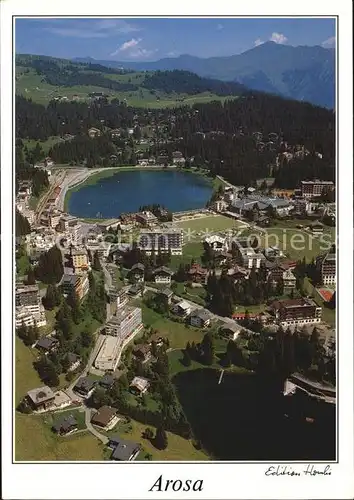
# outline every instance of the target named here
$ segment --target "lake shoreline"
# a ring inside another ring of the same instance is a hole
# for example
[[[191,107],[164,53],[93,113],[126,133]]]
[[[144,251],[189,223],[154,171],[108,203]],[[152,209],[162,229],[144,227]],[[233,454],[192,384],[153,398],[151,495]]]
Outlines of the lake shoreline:
[[[73,193],[77,192],[83,188],[97,183],[102,179],[111,177],[121,172],[171,172],[171,171],[191,174],[197,176],[201,177],[212,185],[215,185],[215,179],[208,176],[205,171],[198,170],[194,168],[182,168],[175,166],[166,167],[162,166],[150,166],[146,167],[136,166],[122,166],[118,167],[105,167],[98,169],[94,169],[83,179],[77,183],[71,186],[70,183],[65,187],[65,191],[63,204],[63,208],[66,213],[70,213],[69,206],[70,199]],[[97,218],[77,216],[79,219],[85,221],[91,221],[95,220],[100,221],[108,220],[112,217]]]

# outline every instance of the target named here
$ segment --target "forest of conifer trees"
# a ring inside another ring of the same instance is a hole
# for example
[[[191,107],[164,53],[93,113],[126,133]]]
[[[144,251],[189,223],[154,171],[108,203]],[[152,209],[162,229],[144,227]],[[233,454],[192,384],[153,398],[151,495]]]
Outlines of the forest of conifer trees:
[[[124,131],[139,124],[139,130],[148,125],[153,127],[157,136],[161,136],[159,129],[164,128],[164,134],[157,144],[153,139],[145,154],[147,157],[159,155],[163,152],[170,157],[175,150],[181,151],[187,160],[186,165],[206,166],[212,176],[220,174],[234,184],[251,184],[256,178],[275,177],[275,186],[291,188],[296,187],[300,180],[318,177],[327,180],[335,180],[335,116],[333,112],[313,105],[264,94],[254,94],[223,102],[217,102],[167,109],[155,109],[133,108],[117,100],[88,105],[84,103],[51,101],[47,107],[18,96],[16,100],[16,129],[18,138],[44,140],[51,136],[75,135],[74,140],[57,143],[49,153],[55,162],[73,164],[84,163],[88,166],[111,166],[114,157],[113,164],[135,164],[136,160],[134,141],[127,139],[112,140],[109,130],[118,128]],[[285,161],[280,165],[276,163],[276,157],[285,142],[293,146],[300,145],[309,153],[290,162]],[[260,131],[265,137],[274,132],[278,138],[270,149],[259,150],[253,135]],[[91,126],[101,130],[101,136],[91,140],[86,133]],[[21,143],[18,143],[17,163],[24,168],[21,158]],[[32,151],[26,160],[30,164],[37,152]]]

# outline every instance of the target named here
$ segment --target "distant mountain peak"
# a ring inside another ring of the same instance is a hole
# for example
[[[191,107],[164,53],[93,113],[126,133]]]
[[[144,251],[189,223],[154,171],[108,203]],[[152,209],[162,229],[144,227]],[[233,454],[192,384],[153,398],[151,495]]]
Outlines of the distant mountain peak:
[[[307,101],[317,105],[333,108],[335,100],[335,50],[317,46],[293,46],[286,44],[279,44],[273,41],[267,41],[262,44],[252,48],[240,54],[229,56],[202,58],[188,54],[182,54],[177,57],[168,57],[152,62],[140,62],[101,61],[88,57],[74,59],[83,62],[94,62],[108,67],[129,69],[137,71],[163,71],[180,70],[189,71],[206,78],[238,82],[252,89],[262,91],[274,93],[295,99]]]

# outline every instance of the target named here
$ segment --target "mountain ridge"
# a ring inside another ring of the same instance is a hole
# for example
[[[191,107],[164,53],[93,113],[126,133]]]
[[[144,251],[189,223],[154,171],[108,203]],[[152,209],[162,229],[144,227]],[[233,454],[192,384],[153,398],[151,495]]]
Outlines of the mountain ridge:
[[[292,46],[279,44],[269,41],[237,55],[205,58],[184,54],[174,58],[165,58],[155,61],[141,62],[102,60],[96,60],[89,57],[72,59],[78,62],[94,62],[108,67],[130,69],[138,71],[163,71],[180,70],[191,71],[202,77],[227,81],[235,81],[255,90],[275,93],[298,100],[304,100],[328,108],[333,108],[335,101],[335,50],[318,46]]]

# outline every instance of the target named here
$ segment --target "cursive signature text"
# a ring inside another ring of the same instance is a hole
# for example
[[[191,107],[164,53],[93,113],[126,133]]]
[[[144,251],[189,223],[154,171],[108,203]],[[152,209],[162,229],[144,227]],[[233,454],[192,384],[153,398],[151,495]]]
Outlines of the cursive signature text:
[[[309,464],[304,468],[300,468],[300,466],[295,468],[291,466],[285,465],[272,466],[268,467],[264,474],[267,476],[290,476],[294,477],[305,476],[317,476],[319,475],[324,476],[328,476],[332,474],[330,465],[325,465],[321,466],[317,465]]]

